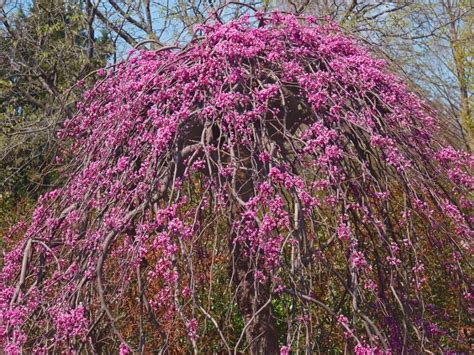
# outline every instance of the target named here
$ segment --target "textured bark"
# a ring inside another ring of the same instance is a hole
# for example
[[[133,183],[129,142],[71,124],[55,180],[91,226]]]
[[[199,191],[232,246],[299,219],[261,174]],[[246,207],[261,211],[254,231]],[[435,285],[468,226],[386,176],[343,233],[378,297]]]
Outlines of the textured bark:
[[[272,314],[271,303],[266,304],[270,296],[269,289],[269,282],[263,283],[255,281],[252,261],[245,254],[240,246],[236,246],[234,250],[234,258],[235,262],[234,269],[235,273],[234,278],[234,284],[236,288],[236,295],[239,311],[246,324],[250,322],[246,330],[245,334],[249,350],[251,354],[278,354],[278,336],[275,319]]]
[[[276,327],[276,321],[272,314],[272,306],[269,300],[271,296],[270,291],[270,279],[268,278],[265,282],[255,280],[255,271],[263,269],[258,264],[257,257],[251,255],[248,249],[241,243],[233,243],[234,237],[233,235],[230,241],[233,261],[231,266],[232,280],[235,290],[236,298],[239,311],[244,321],[244,326],[247,326],[245,333],[248,351],[252,354],[278,354],[279,350],[278,343],[278,333]],[[244,164],[248,170],[242,170],[237,174],[235,183],[240,197],[243,201],[247,201],[255,195],[254,184],[250,171],[250,164],[246,166],[249,159],[244,159]],[[240,206],[236,203],[232,209],[232,220],[239,220]],[[242,150],[240,158],[244,156],[248,157],[250,153]]]

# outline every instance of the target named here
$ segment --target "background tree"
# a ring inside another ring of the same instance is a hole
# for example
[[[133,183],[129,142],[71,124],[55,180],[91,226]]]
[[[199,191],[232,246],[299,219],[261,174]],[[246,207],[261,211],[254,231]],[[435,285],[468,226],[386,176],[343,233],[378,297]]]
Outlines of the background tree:
[[[66,91],[95,68],[104,66],[107,56],[113,52],[106,38],[99,34],[98,38],[81,2],[54,0],[37,0],[23,8],[17,7],[15,3],[8,2],[2,6],[0,16],[0,76],[0,210],[2,214],[1,223],[3,227],[9,222],[7,217],[21,199],[33,199],[48,187],[54,175],[51,163],[55,153],[55,132],[59,124],[72,115],[82,87],[76,85],[72,91]]]

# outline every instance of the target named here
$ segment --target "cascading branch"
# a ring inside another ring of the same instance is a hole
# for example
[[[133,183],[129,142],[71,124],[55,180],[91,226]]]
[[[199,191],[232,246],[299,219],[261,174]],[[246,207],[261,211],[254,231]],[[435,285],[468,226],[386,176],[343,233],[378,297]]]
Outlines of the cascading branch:
[[[12,227],[0,277],[0,335],[4,353],[35,352],[142,352],[165,351],[282,353],[299,352],[413,353],[468,350],[468,328],[472,297],[472,270],[468,259],[472,249],[473,157],[440,142],[437,123],[430,110],[377,60],[332,24],[323,24],[313,19],[275,13],[265,16],[257,14],[258,27],[249,16],[226,24],[205,24],[198,29],[204,34],[181,49],[134,52],[130,59],[111,70],[98,72],[102,77],[78,105],[78,112],[60,133],[68,166],[64,170],[65,184],[41,197],[30,222]]]

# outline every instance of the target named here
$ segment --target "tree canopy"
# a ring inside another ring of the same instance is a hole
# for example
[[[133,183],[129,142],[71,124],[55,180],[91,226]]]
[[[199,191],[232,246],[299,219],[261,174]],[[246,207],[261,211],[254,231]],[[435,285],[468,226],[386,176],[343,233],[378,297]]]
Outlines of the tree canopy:
[[[164,47],[155,51],[133,51],[127,60],[97,72],[101,79],[86,93],[75,114],[60,133],[65,185],[42,196],[29,223],[20,223],[10,230],[11,244],[1,272],[0,307],[2,345],[6,352],[108,351],[120,347],[121,353],[163,351],[239,352],[268,353],[350,351],[358,353],[395,353],[469,349],[466,334],[472,290],[472,272],[468,259],[472,244],[472,155],[449,146],[439,138],[437,115],[380,61],[327,20],[276,13],[260,14],[225,23],[203,23],[186,47]]]

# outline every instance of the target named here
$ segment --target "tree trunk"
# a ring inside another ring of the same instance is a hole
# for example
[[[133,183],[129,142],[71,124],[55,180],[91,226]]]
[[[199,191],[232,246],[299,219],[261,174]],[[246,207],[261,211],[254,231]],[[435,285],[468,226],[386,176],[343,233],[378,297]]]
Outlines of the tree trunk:
[[[270,280],[263,281],[255,279],[255,271],[259,270],[259,266],[256,262],[255,258],[243,243],[234,243],[236,235],[232,235],[229,246],[232,251],[233,262],[230,271],[233,276],[232,281],[235,291],[238,308],[244,322],[248,351],[252,354],[261,354],[270,355],[279,353],[278,340],[278,335],[276,327],[276,321],[272,314],[272,306],[270,300]],[[247,170],[241,171],[237,174],[234,186],[239,193],[239,197],[244,201],[247,201],[254,196],[254,185],[250,172],[250,166],[247,166]],[[240,220],[240,206],[237,202],[232,208],[231,221]]]
[[[234,262],[234,277],[233,281],[236,292],[238,308],[241,315],[247,327],[245,332],[248,348],[251,354],[278,354],[279,349],[278,344],[278,337],[275,319],[272,314],[271,303],[269,300],[270,295],[269,288],[270,290],[269,280],[264,283],[255,280],[251,257],[245,255],[242,246],[236,245],[233,252]]]

